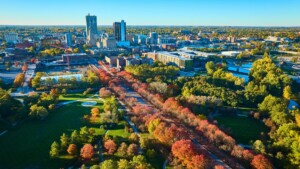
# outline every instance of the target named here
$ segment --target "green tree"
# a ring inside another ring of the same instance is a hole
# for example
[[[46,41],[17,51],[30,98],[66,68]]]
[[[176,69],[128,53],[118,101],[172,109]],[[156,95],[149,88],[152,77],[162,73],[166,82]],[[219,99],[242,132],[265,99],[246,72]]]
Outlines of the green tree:
[[[137,155],[139,156],[134,156],[131,162],[130,162],[133,167],[134,165],[136,169],[142,168],[145,169],[150,169],[151,167],[151,165],[147,163],[147,161],[145,157],[141,155]]]
[[[77,130],[74,130],[71,134],[71,138],[70,139],[71,143],[74,143],[75,144],[79,142],[80,138],[80,136]]]
[[[150,122],[148,126],[148,129],[149,133],[153,133],[158,125],[159,125],[160,121],[160,119],[156,118],[158,119],[155,119],[151,121]]]
[[[70,142],[70,138],[68,136],[68,134],[67,136],[64,132],[63,134],[60,138],[61,144],[61,148],[64,152],[68,146]]]
[[[117,169],[118,168],[115,161],[114,161],[110,159],[111,160],[105,160],[101,165],[101,169]]]
[[[118,169],[132,169],[132,165],[131,164],[128,160],[124,159],[120,159],[118,162]]]
[[[283,97],[289,100],[293,97],[292,94],[293,96],[292,91],[292,90],[290,86],[286,86],[283,91]]]
[[[253,143],[253,147],[254,151],[257,151],[255,152],[264,154],[266,153],[265,146],[261,140],[257,140]]]
[[[54,141],[51,146],[51,149],[49,153],[51,157],[57,157],[59,154],[59,148],[60,150],[59,145],[56,141]]]
[[[148,149],[146,153],[146,156],[151,159],[155,158],[157,154],[155,150],[153,149]]]
[[[213,74],[216,69],[216,67],[213,61],[210,61],[206,63],[205,67],[207,71],[208,76],[209,75],[213,75]]]
[[[88,142],[89,136],[89,131],[87,127],[85,126],[81,128],[80,129],[80,134],[82,143],[83,142]]]
[[[42,106],[39,106],[36,104],[32,106],[31,105],[29,115],[31,118],[42,119],[43,119],[48,116],[49,113],[48,112],[46,108]]]

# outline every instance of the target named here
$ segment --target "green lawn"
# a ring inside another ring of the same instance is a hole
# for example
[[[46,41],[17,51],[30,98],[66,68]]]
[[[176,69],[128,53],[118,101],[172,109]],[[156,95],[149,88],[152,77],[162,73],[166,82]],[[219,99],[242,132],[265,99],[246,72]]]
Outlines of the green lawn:
[[[69,94],[65,95],[60,95],[59,100],[60,102],[69,101],[77,100],[82,99],[88,98],[93,96],[95,94],[88,94],[85,96],[84,96],[81,94]]]
[[[89,114],[91,109],[90,107],[82,107],[81,102],[77,102],[62,107],[58,109],[54,112],[50,114],[48,118],[42,121],[28,121],[20,125],[15,128],[8,131],[9,132],[0,137],[0,143],[1,147],[0,156],[0,168],[10,169],[11,168],[56,168],[65,167],[72,163],[72,159],[65,160],[69,158],[50,160],[49,153],[50,147],[53,141],[58,141],[60,136],[64,133],[69,134],[74,130],[84,126],[85,122],[80,119],[86,114]],[[88,127],[95,127],[97,133],[101,134],[103,132],[96,125]],[[81,97],[78,94],[79,98],[74,97],[70,97],[76,100],[85,97]],[[102,108],[102,103],[101,105],[99,100],[97,107]]]
[[[214,119],[217,120],[219,125],[231,130],[231,133],[232,137],[236,139],[237,143],[241,144],[240,143],[248,145],[250,142],[260,138],[260,133],[263,132],[266,134],[268,131],[267,127],[261,122],[255,119],[250,118],[246,117],[232,116],[219,116]]]
[[[116,126],[109,130],[109,131],[105,134],[113,137],[117,137],[128,138],[130,135],[130,133],[124,131],[125,126],[126,122],[127,121],[120,121]]]

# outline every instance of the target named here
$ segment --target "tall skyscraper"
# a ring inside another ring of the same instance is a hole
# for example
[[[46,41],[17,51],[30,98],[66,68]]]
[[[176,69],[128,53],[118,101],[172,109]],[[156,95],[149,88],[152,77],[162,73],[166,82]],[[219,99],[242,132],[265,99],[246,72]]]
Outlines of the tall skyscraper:
[[[97,26],[97,16],[91,16],[89,13],[86,17],[86,31],[87,43],[91,45],[95,45],[96,44],[95,35],[99,34],[98,33]]]
[[[150,44],[158,44],[158,33],[154,32],[150,32],[149,35],[150,40]]]
[[[67,47],[71,47],[72,43],[72,37],[71,33],[66,33],[65,36],[65,40]]]
[[[117,41],[126,41],[126,23],[123,19],[121,22],[114,22],[113,25],[114,34]]]

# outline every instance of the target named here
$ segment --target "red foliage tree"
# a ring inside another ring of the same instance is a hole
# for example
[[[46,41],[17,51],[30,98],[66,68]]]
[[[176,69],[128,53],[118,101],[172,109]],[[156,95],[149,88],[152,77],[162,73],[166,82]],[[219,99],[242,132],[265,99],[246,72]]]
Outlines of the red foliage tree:
[[[102,87],[99,91],[99,96],[102,97],[110,97],[111,95],[111,91],[103,87],[103,89]]]
[[[28,70],[28,66],[29,65],[25,64],[22,66],[22,70],[23,72]]]
[[[185,164],[189,163],[192,159],[192,157],[196,155],[196,151],[197,149],[195,145],[193,144],[191,140],[181,140],[176,142],[172,145],[172,153],[174,156],[175,157],[182,161],[183,161],[184,165]]]
[[[80,154],[82,158],[88,160],[92,158],[94,154],[94,149],[92,145],[90,144],[85,144],[82,149],[81,148]]]
[[[251,164],[255,169],[273,169],[273,167],[270,161],[264,156],[260,154],[255,156],[254,157],[252,161]]]
[[[108,154],[112,154],[117,150],[117,146],[113,140],[109,139],[110,140],[107,140],[104,144],[105,149],[107,150]]]
[[[187,163],[187,168],[190,169],[203,169],[208,168],[208,164],[207,160],[204,155],[195,155],[195,157],[194,155],[189,163]]]
[[[252,161],[254,157],[254,153],[250,150],[244,150],[243,153],[243,158],[248,161]]]

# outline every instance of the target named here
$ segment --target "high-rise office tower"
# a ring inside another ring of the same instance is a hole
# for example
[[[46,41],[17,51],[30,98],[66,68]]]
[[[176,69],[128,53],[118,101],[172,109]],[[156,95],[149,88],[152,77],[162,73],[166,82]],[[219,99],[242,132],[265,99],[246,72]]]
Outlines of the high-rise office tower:
[[[123,19],[121,22],[114,22],[113,25],[114,34],[117,41],[126,41],[126,23]]]
[[[65,40],[67,47],[71,47],[72,43],[72,37],[71,33],[66,33],[65,36]]]
[[[150,40],[150,44],[158,44],[158,33],[154,32],[150,32],[149,34]]]
[[[89,13],[86,17],[86,31],[87,43],[91,45],[95,45],[96,44],[95,35],[99,34],[98,33],[97,26],[97,16],[91,16]]]

